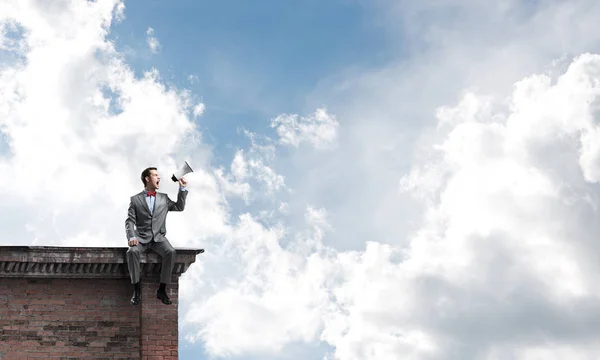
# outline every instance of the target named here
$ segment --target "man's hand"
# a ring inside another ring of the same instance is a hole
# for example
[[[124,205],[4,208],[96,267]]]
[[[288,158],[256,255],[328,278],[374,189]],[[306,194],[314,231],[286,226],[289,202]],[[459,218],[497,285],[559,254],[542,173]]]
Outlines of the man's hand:
[[[178,181],[180,185],[185,187],[187,184],[187,180],[186,182],[185,177],[184,179],[183,177],[178,180]]]
[[[138,240],[134,238],[135,239],[132,239],[128,241],[128,245],[131,247],[132,246],[137,246],[138,244]]]

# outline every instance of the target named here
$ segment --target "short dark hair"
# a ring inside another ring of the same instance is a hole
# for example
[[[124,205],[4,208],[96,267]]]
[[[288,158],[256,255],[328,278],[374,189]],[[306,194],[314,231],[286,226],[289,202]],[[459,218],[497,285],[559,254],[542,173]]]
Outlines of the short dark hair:
[[[141,179],[145,187],[147,184],[147,182],[145,178],[150,176],[150,171],[153,170],[157,170],[157,168],[155,167],[147,167],[141,174]]]

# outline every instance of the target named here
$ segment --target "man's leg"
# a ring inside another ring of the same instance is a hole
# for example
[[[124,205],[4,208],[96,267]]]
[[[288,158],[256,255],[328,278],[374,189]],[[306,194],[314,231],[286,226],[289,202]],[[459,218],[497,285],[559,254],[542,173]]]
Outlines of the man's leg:
[[[144,249],[144,245],[138,242],[138,245],[129,247],[127,251],[126,256],[131,282],[134,286],[134,292],[131,299],[131,303],[136,306],[139,302],[141,297],[140,276],[140,256]]]
[[[157,292],[157,297],[162,300],[163,304],[170,304],[172,303],[169,299],[166,293],[166,284],[169,284],[171,281],[172,272],[174,267],[175,256],[176,252],[174,247],[170,243],[166,238],[162,242],[154,242],[152,245],[152,250],[156,252],[161,256],[162,260],[161,272],[160,279],[160,286]]]

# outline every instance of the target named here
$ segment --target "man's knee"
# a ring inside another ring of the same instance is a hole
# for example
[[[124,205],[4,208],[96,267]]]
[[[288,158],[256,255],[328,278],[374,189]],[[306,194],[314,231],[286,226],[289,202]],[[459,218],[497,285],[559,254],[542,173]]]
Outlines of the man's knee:
[[[136,246],[131,246],[127,251],[127,256],[130,257],[139,258],[141,253],[139,248]]]

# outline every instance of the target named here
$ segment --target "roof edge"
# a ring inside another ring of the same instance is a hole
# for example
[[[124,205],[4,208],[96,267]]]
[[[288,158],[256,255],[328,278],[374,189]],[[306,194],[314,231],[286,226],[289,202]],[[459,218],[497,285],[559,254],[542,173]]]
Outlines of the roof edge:
[[[102,278],[125,278],[129,276],[126,258],[127,247],[71,247],[49,246],[0,246],[0,277],[38,277],[81,278],[91,277]],[[195,261],[197,255],[203,253],[205,249],[195,248],[176,248],[175,265],[173,271],[173,276],[180,277]],[[160,272],[162,262],[160,256],[154,252],[150,251],[141,255],[142,274],[148,276],[157,276]]]

